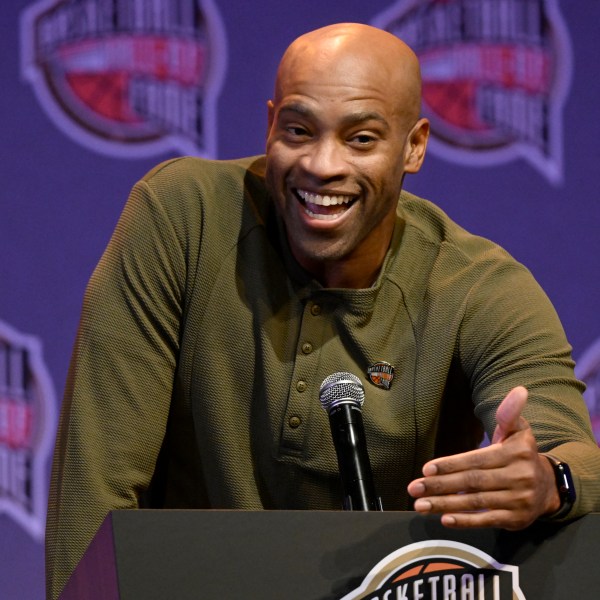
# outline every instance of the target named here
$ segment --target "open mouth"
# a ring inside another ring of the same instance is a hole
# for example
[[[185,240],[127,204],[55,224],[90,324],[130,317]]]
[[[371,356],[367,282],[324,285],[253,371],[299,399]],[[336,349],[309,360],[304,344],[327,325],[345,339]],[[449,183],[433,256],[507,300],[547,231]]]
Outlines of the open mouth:
[[[302,204],[303,204],[305,211],[310,217],[321,220],[333,220],[346,212],[352,205],[357,196],[345,195],[324,195],[306,191],[300,189],[296,189],[296,194]]]

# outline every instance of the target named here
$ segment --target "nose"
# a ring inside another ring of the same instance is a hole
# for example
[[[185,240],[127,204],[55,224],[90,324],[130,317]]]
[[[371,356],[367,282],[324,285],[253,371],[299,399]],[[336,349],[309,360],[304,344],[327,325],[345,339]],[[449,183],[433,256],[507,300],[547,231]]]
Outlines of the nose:
[[[346,159],[344,145],[339,141],[328,136],[316,139],[307,148],[300,162],[302,167],[306,173],[322,181],[339,179],[345,177],[348,173],[349,164]]]

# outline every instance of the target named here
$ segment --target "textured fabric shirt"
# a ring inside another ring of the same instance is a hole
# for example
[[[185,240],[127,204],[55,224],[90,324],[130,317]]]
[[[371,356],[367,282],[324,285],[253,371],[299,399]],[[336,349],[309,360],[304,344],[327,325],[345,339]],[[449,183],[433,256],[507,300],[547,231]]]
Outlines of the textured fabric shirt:
[[[512,387],[525,384],[531,394],[524,415],[531,423],[540,448],[570,462],[579,495],[572,515],[598,509],[600,460],[564,333],[552,306],[527,269],[490,241],[468,234],[431,203],[403,191],[399,201],[394,236],[377,282],[369,289],[324,289],[294,262],[264,183],[264,158],[224,162],[182,157],[158,166],[135,186],[109,245],[88,286],[61,414],[50,493],[47,539],[48,588],[55,598],[109,510],[146,506],[249,509],[338,509],[341,505],[339,475],[327,417],[317,398],[324,377],[345,370],[362,378],[366,392],[363,416],[376,487],[386,510],[411,509],[406,487],[431,458],[478,447],[484,427],[491,436],[496,407]],[[395,366],[390,390],[374,386],[365,375],[369,366],[381,360]]]

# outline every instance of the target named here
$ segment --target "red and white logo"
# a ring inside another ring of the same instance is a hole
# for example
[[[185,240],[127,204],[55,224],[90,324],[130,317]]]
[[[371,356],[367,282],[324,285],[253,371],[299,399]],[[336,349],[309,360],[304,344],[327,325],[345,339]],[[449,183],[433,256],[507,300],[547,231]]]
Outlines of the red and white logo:
[[[134,158],[153,155],[171,150],[210,157],[216,156],[215,105],[226,65],[225,37],[219,16],[211,0],[132,0],[124,3],[111,0],[40,0],[26,9],[21,18],[22,74],[32,86],[42,107],[50,118],[63,132],[82,145],[105,154]]]
[[[555,184],[563,180],[562,110],[571,83],[572,55],[568,33],[556,0],[401,0],[374,19],[373,24],[389,31],[410,45],[420,59],[423,79],[423,115],[430,119],[432,127],[430,150],[443,159],[461,164],[481,166],[495,165],[519,158],[527,160]]]
[[[474,547],[462,543],[445,540],[430,540],[409,545],[398,550],[387,556],[376,565],[358,588],[345,596],[340,600],[436,600],[440,599],[517,600],[526,600],[519,586],[519,573],[517,567],[501,564],[485,553]]]
[[[55,399],[50,377],[43,361],[40,341],[32,336],[22,334],[0,320],[0,513],[6,513],[22,526],[34,539],[43,540],[44,534],[47,495],[46,488],[46,462],[54,440],[55,426]]]

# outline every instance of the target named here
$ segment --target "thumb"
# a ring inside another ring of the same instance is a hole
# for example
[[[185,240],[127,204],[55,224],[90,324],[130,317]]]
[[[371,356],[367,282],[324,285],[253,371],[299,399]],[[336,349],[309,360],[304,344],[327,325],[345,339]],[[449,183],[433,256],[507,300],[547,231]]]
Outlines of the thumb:
[[[499,406],[496,413],[496,428],[493,436],[492,443],[499,443],[514,433],[527,427],[527,422],[520,416],[527,402],[528,392],[525,387],[519,386],[512,389],[504,399]]]

